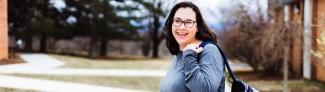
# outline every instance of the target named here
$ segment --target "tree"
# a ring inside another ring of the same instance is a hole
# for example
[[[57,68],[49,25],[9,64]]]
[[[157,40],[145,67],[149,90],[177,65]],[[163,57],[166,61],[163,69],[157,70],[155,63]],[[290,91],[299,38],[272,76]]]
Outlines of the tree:
[[[239,10],[232,13],[236,18],[230,29],[223,33],[221,38],[223,39],[222,44],[226,52],[230,58],[235,59],[246,62],[253,67],[254,71],[261,71],[265,73],[274,74],[280,74],[282,70],[282,65],[283,61],[289,61],[293,60],[286,54],[291,51],[290,47],[291,48],[293,44],[293,39],[301,39],[301,24],[292,23],[288,23],[289,27],[285,27],[283,21],[276,21],[273,23],[266,21],[260,16],[250,16],[245,9],[238,7]],[[277,16],[280,17],[282,16]]]
[[[88,36],[91,38],[89,52],[89,57],[93,58],[99,56],[97,55],[101,55],[105,56],[106,55],[107,47],[106,47],[108,39],[135,39],[138,37],[136,31],[131,31],[137,29],[131,25],[128,18],[124,18],[116,15],[116,10],[111,6],[107,0],[86,0],[82,1],[74,0],[66,0],[67,7],[65,12],[69,15],[73,16],[77,19],[77,23],[75,25],[75,30],[79,30],[76,34]],[[100,50],[96,48],[100,45]],[[100,53],[99,54],[96,52],[100,51]],[[101,41],[100,43],[97,41]]]
[[[138,29],[130,24],[130,19],[121,17],[116,15],[116,9],[110,5],[108,0],[65,0],[66,7],[59,9],[55,7],[49,1],[51,0],[9,0],[9,19],[10,29],[9,34],[23,39],[26,44],[25,51],[32,51],[32,37],[36,35],[40,37],[40,52],[46,52],[46,41],[49,36],[53,37],[57,39],[67,39],[72,38],[76,36],[86,36],[91,38],[91,42],[89,52],[89,57],[94,57],[98,56],[96,52],[100,51],[100,55],[106,55],[107,48],[106,46],[108,39],[138,39],[139,37],[136,31],[134,30]],[[67,18],[74,18],[77,20],[74,22],[69,22]],[[96,49],[100,44],[100,50]]]
[[[135,20],[141,21],[146,20],[150,20],[148,25],[146,26],[148,29],[147,34],[146,32],[143,38],[143,53],[146,57],[148,55],[150,50],[148,48],[152,47],[152,57],[154,58],[158,58],[159,56],[159,46],[164,37],[164,36],[161,30],[160,31],[161,23],[161,18],[166,16],[166,12],[163,11],[162,4],[165,2],[162,0],[154,0],[150,1],[140,0],[136,0],[132,2],[136,3],[136,5],[134,6],[126,6],[121,10],[125,10],[130,12],[133,11],[138,11],[142,9],[136,7],[142,6],[146,9],[147,13],[144,14],[140,17],[135,18]],[[126,2],[122,0],[121,2]],[[148,45],[149,44],[151,45]]]
[[[152,57],[154,58],[158,58],[159,56],[159,45],[164,37],[163,33],[161,32],[163,31],[159,31],[159,29],[161,26],[160,21],[160,17],[164,17],[166,16],[161,7],[162,3],[163,3],[162,0],[155,0],[154,2],[150,4],[151,3],[145,2],[139,2],[142,4],[148,9],[151,14],[150,14],[153,20],[153,23],[151,24],[153,28],[149,30],[150,32],[148,33],[152,33],[151,37],[153,45],[152,43]]]
[[[9,8],[9,25],[10,23],[9,30],[9,34],[11,35],[15,35],[16,38],[22,38],[25,42],[25,51],[29,52],[32,51],[32,37],[33,35],[38,33],[40,31],[36,31],[35,27],[32,27],[36,24],[40,22],[39,19],[45,16],[44,15],[44,14],[48,8],[49,3],[49,0],[11,0],[8,2]]]

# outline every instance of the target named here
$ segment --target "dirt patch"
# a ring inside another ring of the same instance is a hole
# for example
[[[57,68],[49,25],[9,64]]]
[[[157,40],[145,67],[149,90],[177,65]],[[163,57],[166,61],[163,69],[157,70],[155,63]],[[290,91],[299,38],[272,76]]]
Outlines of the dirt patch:
[[[23,63],[23,60],[19,57],[19,53],[9,53],[9,59],[0,59],[0,65],[4,65],[11,64]]]
[[[260,72],[236,72],[235,74],[239,79],[244,80],[250,81],[265,80],[281,80],[284,78],[280,75],[273,75],[267,74]]]
[[[255,72],[236,72],[235,75],[236,75],[238,79],[242,80],[246,83],[250,84],[251,85],[255,88],[262,92],[282,92],[284,88],[283,77],[282,75],[278,75],[266,74],[262,72],[257,73]],[[288,88],[290,91],[291,92],[325,92],[325,83],[313,80],[306,80],[302,78],[289,78],[288,83]]]

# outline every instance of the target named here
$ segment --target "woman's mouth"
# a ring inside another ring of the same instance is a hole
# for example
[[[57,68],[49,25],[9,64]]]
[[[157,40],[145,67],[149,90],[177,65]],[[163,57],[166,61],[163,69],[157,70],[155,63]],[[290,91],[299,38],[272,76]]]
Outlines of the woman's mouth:
[[[180,32],[176,32],[177,36],[184,36],[184,37],[189,33]]]
[[[190,33],[184,32],[176,32],[176,39],[181,42],[185,41],[187,37],[187,35]]]

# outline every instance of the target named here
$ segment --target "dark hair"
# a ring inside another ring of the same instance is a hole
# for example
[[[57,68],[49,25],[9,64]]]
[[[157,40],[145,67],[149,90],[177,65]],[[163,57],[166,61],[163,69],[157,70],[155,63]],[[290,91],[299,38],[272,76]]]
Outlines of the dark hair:
[[[213,42],[213,43],[217,43],[217,37],[215,33],[210,30],[203,19],[202,15],[198,7],[191,2],[185,1],[177,4],[173,7],[165,23],[164,29],[166,38],[166,45],[172,55],[175,55],[179,53],[180,52],[179,45],[174,37],[172,33],[172,29],[173,19],[176,11],[180,8],[188,8],[186,7],[193,9],[193,10],[196,14],[196,18],[197,28],[198,31],[195,36],[198,40],[206,41],[209,40]]]

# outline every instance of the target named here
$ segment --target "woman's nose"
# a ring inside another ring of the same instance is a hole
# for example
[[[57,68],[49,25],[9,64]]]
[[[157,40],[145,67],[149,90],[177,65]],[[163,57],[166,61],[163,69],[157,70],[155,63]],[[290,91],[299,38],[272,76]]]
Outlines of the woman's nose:
[[[181,23],[181,26],[180,24],[179,29],[186,29],[185,23]]]

